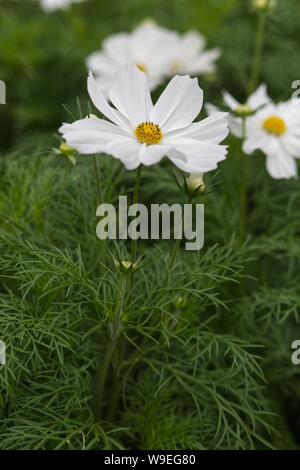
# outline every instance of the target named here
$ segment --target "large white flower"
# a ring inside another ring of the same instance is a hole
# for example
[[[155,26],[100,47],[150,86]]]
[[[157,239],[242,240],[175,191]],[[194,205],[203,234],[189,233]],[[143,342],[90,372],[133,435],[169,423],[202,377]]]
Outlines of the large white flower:
[[[246,102],[242,104],[236,100],[233,96],[226,91],[223,91],[223,101],[226,106],[236,113],[245,115],[250,114],[255,112],[267,104],[271,101],[267,93],[267,88],[265,84],[263,84],[258,87],[256,91],[249,96]],[[241,138],[242,136],[242,117],[238,117],[235,115],[229,115],[228,118],[230,130],[234,135]],[[209,103],[205,107],[208,115],[212,115],[216,112],[219,112],[219,109],[215,106]]]
[[[254,115],[247,118],[246,129],[246,139],[243,146],[245,153],[250,154],[256,149],[260,149],[266,154],[267,158],[266,164],[269,174],[274,178],[286,178],[297,177],[297,165],[294,157],[300,158],[300,106],[290,101],[277,104],[272,103],[268,105]]]
[[[113,106],[108,103],[95,81],[91,73],[88,78],[88,92],[94,104],[103,115],[107,117],[109,121],[96,118],[79,120],[71,124],[64,124],[60,129],[66,142],[82,154],[107,153],[122,161],[127,169],[136,169],[140,164],[151,165],[157,163],[166,155],[181,170],[192,173],[206,172],[216,168],[218,162],[225,159],[227,151],[226,146],[218,145],[228,134],[227,122],[225,113],[219,113],[198,122],[193,122],[201,110],[203,101],[203,93],[198,84],[197,79],[192,79],[188,76],[174,76],[154,106],[152,103],[147,76],[135,66],[126,66],[117,73],[109,92],[109,97]]]
[[[69,7],[72,3],[78,3],[83,1],[85,0],[40,0],[41,5],[44,10],[48,12],[58,9],[65,9]]]
[[[130,33],[126,32],[117,33],[104,40],[102,46],[102,50],[91,54],[87,59],[87,67],[93,72],[98,85],[106,96],[116,72],[118,72],[125,64],[134,65],[147,74],[150,84],[151,90],[162,82],[163,78],[168,75],[173,58],[173,52],[178,40],[178,34],[167,29],[158,26],[153,22],[149,20],[143,22]]]
[[[212,73],[216,71],[216,66],[215,61],[221,56],[221,50],[217,48],[209,50],[205,50],[206,40],[204,36],[195,31],[190,31],[177,38],[177,42],[176,46],[173,50],[173,58],[168,75],[174,75],[174,73],[183,74],[196,75]]]

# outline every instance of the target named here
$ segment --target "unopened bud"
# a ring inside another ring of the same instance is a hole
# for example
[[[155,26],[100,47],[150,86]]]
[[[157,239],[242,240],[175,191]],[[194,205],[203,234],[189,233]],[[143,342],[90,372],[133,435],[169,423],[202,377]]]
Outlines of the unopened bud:
[[[246,104],[241,104],[235,109],[236,113],[240,114],[241,115],[248,115],[252,113],[252,110],[250,106]]]
[[[266,12],[271,10],[272,9],[276,6],[276,0],[253,0],[253,6],[258,10]]]
[[[72,147],[70,146],[66,143],[62,143],[59,148],[59,151],[66,156],[69,157],[75,154],[76,150]]]
[[[94,114],[89,114],[84,118],[87,119],[91,119],[95,118],[98,119],[98,117]]]
[[[120,270],[120,271],[124,273],[133,272],[137,269],[136,264],[135,264],[130,261],[124,261],[126,260],[119,262],[116,263],[116,265]]]
[[[200,194],[204,192],[205,188],[205,186],[203,178],[203,173],[194,173],[189,175],[189,177],[185,179],[185,184],[191,194],[195,195]]]

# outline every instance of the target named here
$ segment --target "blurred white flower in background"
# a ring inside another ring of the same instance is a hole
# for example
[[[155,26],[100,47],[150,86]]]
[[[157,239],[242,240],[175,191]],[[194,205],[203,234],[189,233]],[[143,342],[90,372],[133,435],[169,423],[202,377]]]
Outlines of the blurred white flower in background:
[[[209,50],[205,50],[206,40],[204,36],[195,31],[190,31],[180,36],[178,36],[176,45],[173,51],[173,59],[169,73],[169,75],[180,74],[198,75],[214,73],[216,70],[216,66],[215,61],[221,56],[221,50],[217,48]]]
[[[269,174],[275,179],[297,177],[297,167],[295,157],[300,159],[300,113],[299,106],[291,101],[276,104],[271,103],[259,111],[253,116],[247,117],[246,126],[246,139],[243,146],[244,153],[251,154],[257,149],[263,150],[267,157],[266,164]]]
[[[87,66],[94,74],[98,85],[106,96],[116,73],[125,65],[136,65],[141,71],[145,72],[149,80],[151,90],[161,83],[164,77],[168,74],[173,58],[173,51],[177,41],[177,34],[166,29],[158,26],[153,22],[149,20],[144,22],[134,29],[132,33],[122,32],[112,35],[103,41],[102,50],[91,54],[87,59]]]
[[[199,87],[197,78],[192,79],[188,76],[175,76],[168,84],[155,105],[152,103],[147,76],[135,66],[127,65],[117,73],[109,90],[109,98],[113,106],[108,103],[90,72],[88,80],[88,91],[92,101],[99,111],[111,121],[96,118],[79,120],[71,124],[64,124],[60,129],[66,142],[82,154],[107,153],[120,160],[128,170],[137,168],[140,164],[151,165],[158,163],[165,155],[181,170],[192,173],[206,172],[216,168],[219,161],[226,159],[227,147],[218,144],[228,135],[226,113],[218,113],[201,121],[193,123],[202,108],[203,98],[203,90]]]
[[[79,3],[86,0],[40,0],[41,7],[46,11],[48,12],[53,11],[57,9],[65,9],[69,7],[72,3]]]
[[[103,41],[102,49],[91,54],[86,61],[88,69],[93,72],[98,85],[106,96],[109,88],[116,72],[124,65],[135,65],[148,76],[151,91],[168,77],[180,74],[198,75],[204,73],[210,73],[215,71],[215,60],[220,56],[220,49],[215,49],[208,51],[204,51],[205,41],[204,37],[196,32],[189,32],[182,36],[175,32],[159,26],[153,20],[145,20],[130,33],[122,32],[110,36]]]
[[[237,114],[245,116],[250,115],[254,113],[262,107],[266,105],[271,101],[267,93],[267,88],[265,84],[261,84],[253,94],[251,94],[245,103],[240,103],[230,94],[226,91],[223,91],[223,101],[225,105],[233,111],[234,111],[235,115],[229,115],[228,118],[230,130],[234,135],[241,138],[242,136],[242,117],[238,117]],[[219,109],[215,106],[209,103],[205,107],[208,115],[212,115],[216,112],[219,112]]]

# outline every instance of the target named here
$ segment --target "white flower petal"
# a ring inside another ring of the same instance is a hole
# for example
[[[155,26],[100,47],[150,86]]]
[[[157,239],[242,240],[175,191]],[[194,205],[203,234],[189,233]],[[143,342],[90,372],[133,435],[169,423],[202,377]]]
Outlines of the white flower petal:
[[[150,113],[150,121],[156,124],[159,124],[163,133],[185,127],[191,123],[197,116],[202,108],[203,100],[203,90],[199,87],[197,79],[192,79],[188,76],[175,76],[169,83]]]
[[[185,138],[178,138],[178,140],[172,138],[173,149],[177,151],[178,157],[174,159],[174,151],[168,152],[167,156],[172,160],[174,164],[184,171],[191,173],[206,172],[210,171],[216,168],[218,163],[226,158],[227,148],[228,147],[211,143],[197,141],[197,140]],[[186,161],[181,161],[177,158],[182,154],[186,157]]]
[[[132,170],[136,168],[140,165],[139,152],[141,145],[136,139],[128,137],[124,137],[112,141],[107,144],[106,148],[106,152],[112,155],[116,158],[121,160],[127,170]]]
[[[185,128],[170,132],[165,134],[165,139],[166,143],[170,141],[170,138],[175,137],[176,139],[180,137],[187,137],[201,141],[213,143],[219,143],[225,139],[229,132],[228,127],[228,118],[227,120],[228,113],[216,112],[214,114],[207,118],[195,123],[193,123],[186,127]]]
[[[293,177],[297,178],[297,167],[295,159],[285,152],[281,150],[275,154],[267,156],[266,166],[270,176],[276,179],[285,178],[293,178]]]
[[[107,56],[111,58],[116,65],[116,72],[120,68],[127,63],[131,63],[130,48],[130,35],[126,32],[121,32],[110,36],[103,41],[103,50]]]
[[[224,90],[222,94],[223,94],[223,100],[226,105],[232,110],[236,110],[240,104],[235,98],[225,90]]]
[[[93,103],[98,110],[109,119],[116,124],[124,129],[131,129],[130,123],[126,117],[122,115],[119,111],[110,106],[103,95],[102,91],[98,87],[91,72],[90,71],[88,79],[88,92]]]
[[[114,105],[122,114],[128,118],[134,128],[138,126],[140,123],[148,121],[150,111],[153,106],[152,104],[147,76],[135,66],[126,66],[116,74],[113,84],[109,91],[109,96],[111,101]]]
[[[164,156],[166,156],[170,148],[169,146],[157,144],[155,145],[150,145],[142,144],[140,147],[139,154],[140,162],[145,165],[148,166],[158,163]]]
[[[263,151],[266,155],[269,154],[277,154],[280,145],[278,137],[274,135],[268,135],[267,133],[261,132],[254,137],[256,138],[249,138],[247,137],[243,145],[243,151],[248,154],[252,154],[255,150],[259,149]]]
[[[264,105],[268,104],[270,102],[270,98],[267,94],[267,89],[266,84],[261,84],[257,89],[248,99],[247,103],[253,111],[259,108]]]
[[[98,74],[109,76],[111,80],[111,78],[116,72],[116,65],[111,58],[104,53],[99,51],[98,51],[91,54],[87,57],[86,62],[88,69],[93,71],[93,73]],[[97,80],[98,76],[97,78],[96,76],[96,82]]]
[[[192,74],[205,74],[214,73],[216,70],[216,66],[215,62],[221,55],[221,49],[216,48],[214,49],[208,50],[204,52],[190,64],[186,71]]]
[[[295,157],[299,158],[300,156],[300,137],[296,137],[292,135],[286,134],[281,137],[281,142],[283,146],[289,154],[294,156]]]
[[[119,140],[120,138],[124,138],[125,132],[117,126],[105,120],[94,118],[89,119],[84,119],[76,121],[71,124],[63,124],[59,129],[68,145],[74,148],[79,152],[84,154],[88,154],[105,152],[107,144],[112,141]]]

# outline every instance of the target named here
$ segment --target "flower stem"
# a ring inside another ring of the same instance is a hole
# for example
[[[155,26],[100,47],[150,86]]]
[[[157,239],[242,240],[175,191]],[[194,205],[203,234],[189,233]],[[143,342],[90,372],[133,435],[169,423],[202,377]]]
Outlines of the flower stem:
[[[167,274],[163,285],[165,288],[168,283],[169,277],[169,275],[174,265],[179,246],[182,240],[182,236],[184,231],[185,220],[185,216],[183,212],[181,225],[179,229],[179,235],[181,232],[181,237],[177,238],[171,254],[171,258],[169,264]],[[193,198],[189,196],[188,200],[188,204],[190,204],[191,203]]]
[[[255,90],[258,85],[262,56],[264,40],[264,36],[265,16],[263,12],[258,15],[258,19],[257,28],[254,55],[252,70],[249,88],[249,96]]]
[[[118,344],[118,342],[122,328],[121,321],[121,316],[126,289],[127,279],[127,275],[128,274],[124,273],[122,279],[118,298],[117,303],[117,309],[114,317],[110,325],[110,337],[107,349],[105,355],[96,392],[96,416],[99,420],[101,410],[101,406],[103,394],[104,387],[108,371],[113,355],[114,351]],[[119,387],[116,383],[113,388],[114,388],[114,391],[118,396],[119,392]],[[112,400],[117,406],[118,397],[112,396]],[[115,383],[119,380],[117,374],[115,377]],[[117,372],[119,368],[118,366]]]
[[[133,196],[133,205],[137,204],[139,191],[141,176],[143,166],[142,164],[137,168],[136,178]],[[132,239],[132,251],[131,260],[133,264],[136,262],[137,254],[137,241],[136,239]],[[133,287],[134,275],[134,271],[132,271],[131,276],[131,287]]]
[[[93,160],[93,164],[96,180],[97,189],[98,197],[98,203],[99,205],[103,204],[103,197],[100,179],[99,171],[97,162],[96,155],[91,156]],[[102,277],[104,273],[106,255],[105,246],[105,240],[99,240],[100,242],[100,256],[101,258],[100,271]]]
[[[63,180],[60,193],[59,200],[60,202],[61,200],[65,189],[67,178],[69,167],[70,162],[68,156],[65,156],[65,168]]]
[[[99,419],[100,417],[101,406],[104,386],[106,379],[108,370],[112,357],[115,345],[113,341],[109,341],[109,342],[105,355],[97,388],[96,395],[96,418]]]
[[[103,202],[102,190],[101,187],[100,178],[97,161],[96,159],[96,155],[94,155],[92,156],[93,160],[93,163],[96,180],[98,196],[98,203],[100,206]]]
[[[240,244],[244,243],[245,237],[246,228],[247,208],[247,193],[248,171],[248,156],[242,152],[242,164],[243,168],[242,171],[242,183],[240,203],[240,227],[239,234]],[[244,142],[246,137],[246,117],[242,117],[242,146]]]

